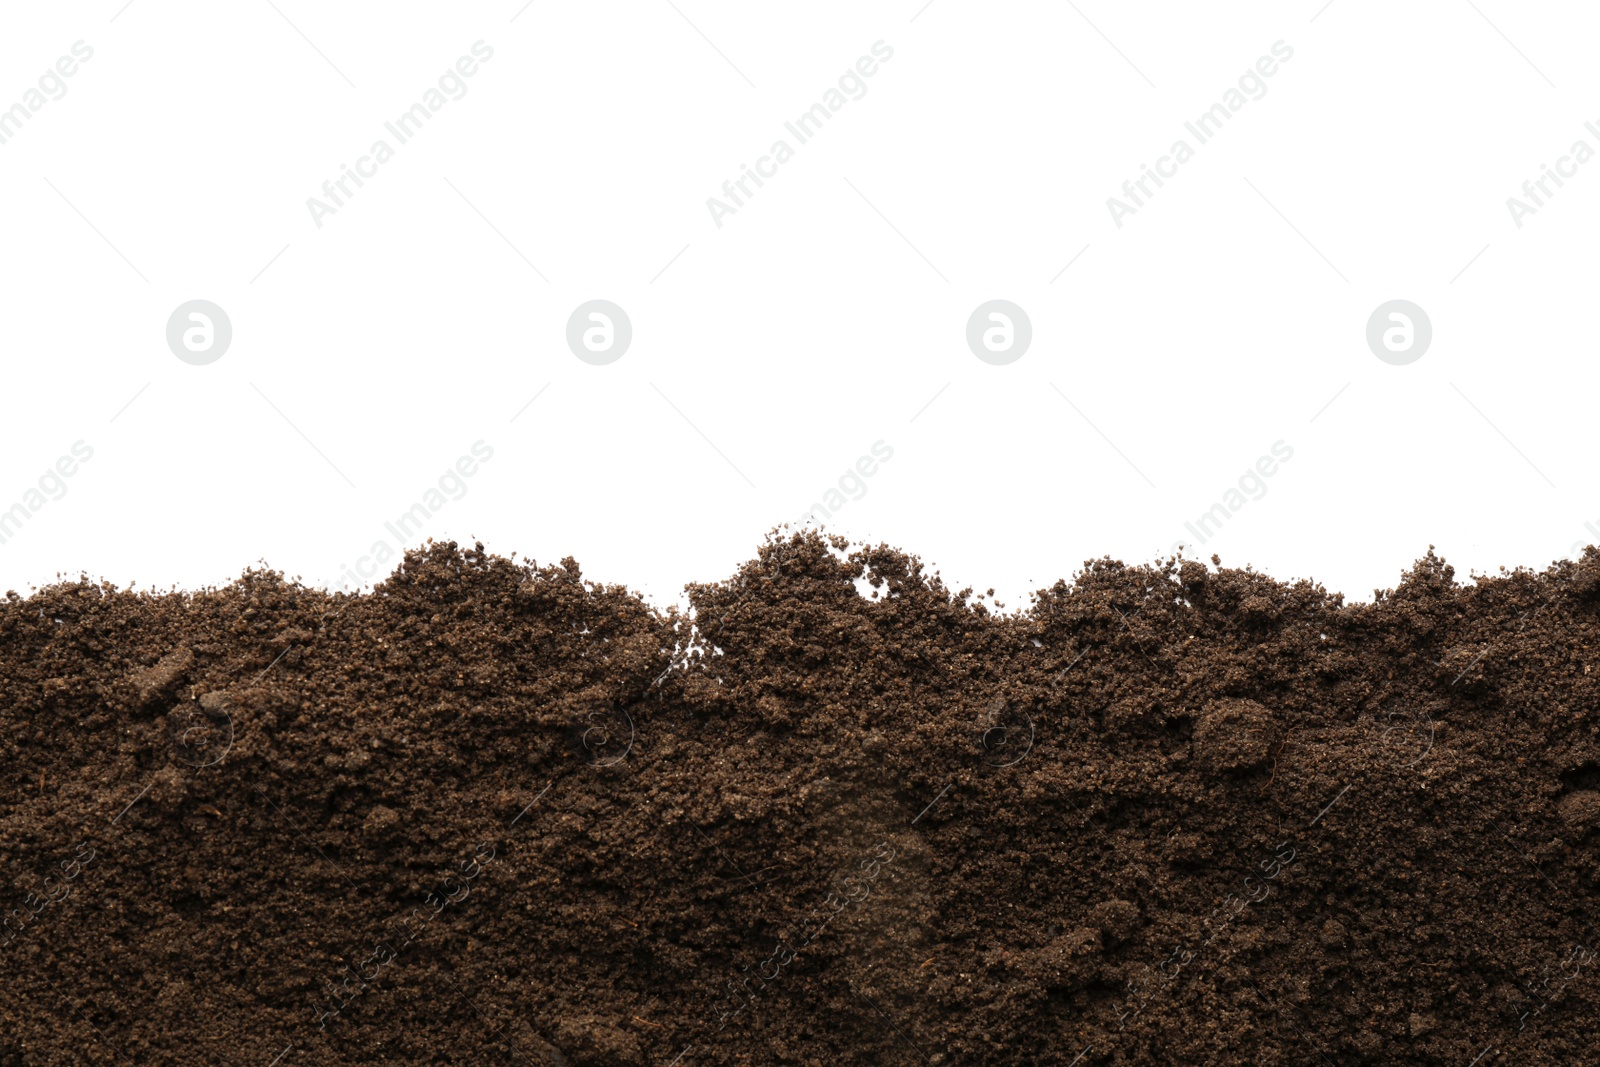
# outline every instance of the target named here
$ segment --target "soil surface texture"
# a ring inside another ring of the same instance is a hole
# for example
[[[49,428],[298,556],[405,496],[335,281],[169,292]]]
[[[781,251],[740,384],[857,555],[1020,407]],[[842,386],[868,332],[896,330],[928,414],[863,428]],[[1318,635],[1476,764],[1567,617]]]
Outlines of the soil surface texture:
[[[0,1067],[69,1064],[294,1067],[337,1064],[748,1065],[1595,1064],[1600,1058],[1600,555],[1463,582],[1432,551],[1371,603],[1350,604],[1319,586],[1191,560],[1141,566],[1094,560],[1019,610],[944,584],[912,555],[809,535],[774,536],[729,580],[690,587],[689,609],[660,611],[624,587],[587,582],[572,559],[544,567],[450,544],[426,546],[371,594],[327,594],[259,569],[220,589],[152,594],[79,580],[0,602]]]

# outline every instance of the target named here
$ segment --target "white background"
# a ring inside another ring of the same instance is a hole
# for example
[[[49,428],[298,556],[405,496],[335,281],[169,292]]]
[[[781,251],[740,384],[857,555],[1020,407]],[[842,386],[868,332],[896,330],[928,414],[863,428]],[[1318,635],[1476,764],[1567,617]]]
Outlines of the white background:
[[[495,453],[425,531],[546,562],[574,554],[588,574],[675,602],[685,582],[726,577],[773,525],[797,518],[879,439],[894,453],[829,527],[917,552],[955,586],[995,587],[1011,605],[1096,556],[1143,562],[1165,553],[1280,438],[1295,454],[1198,554],[1370,598],[1432,544],[1462,571],[1549,564],[1600,525],[1600,476],[1593,463],[1595,249],[1600,160],[1585,166],[1519,230],[1505,202],[1600,120],[1595,11],[1585,5],[1351,0],[1217,5],[931,1],[749,5],[712,0],[346,5],[112,1],[8,7],[0,48],[0,108],[15,104],[80,39],[95,55],[0,150],[3,412],[0,416],[0,509],[14,504],[80,438],[95,455],[0,551],[0,587],[24,590],[61,572],[157,586],[223,583],[256,561],[331,585],[478,439]],[[1409,367],[1380,363],[1364,342],[1367,316],[1394,297],[1415,301],[1432,317],[1433,347]],[[1032,317],[1033,346],[1008,367],[983,364],[965,346],[967,316],[991,298],[1014,300]],[[565,347],[566,318],[593,297],[627,309],[635,339],[616,364],[590,367]],[[180,363],[164,340],[172,309],[201,297],[230,314],[233,346],[209,367]],[[408,145],[384,130],[481,39],[495,54]],[[784,130],[881,39],[894,55],[807,145]],[[1294,54],[1209,144],[1184,131],[1281,39]],[[1105,201],[1182,136],[1197,153],[1137,214],[1114,226]],[[796,156],[718,229],[705,202],[781,137]],[[397,154],[319,229],[305,203],[381,137]]]

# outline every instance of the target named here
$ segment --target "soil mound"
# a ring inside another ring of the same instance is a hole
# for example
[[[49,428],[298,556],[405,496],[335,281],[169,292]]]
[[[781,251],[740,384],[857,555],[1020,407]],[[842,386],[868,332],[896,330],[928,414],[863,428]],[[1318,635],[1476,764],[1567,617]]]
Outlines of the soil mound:
[[[1600,670],[1600,557],[1461,584],[1432,552],[1371,604],[1350,605],[1316,585],[1190,561],[1143,567],[1096,560],[1013,615],[945,585],[912,555],[803,536],[770,542],[730,580],[691,587],[691,612],[658,612],[622,587],[586,582],[574,561],[538,567],[444,544],[417,551],[371,595],[330,595],[258,570],[221,589],[155,595],[73,582],[0,601],[0,1065],[642,1064],[1580,1064],[1600,1048]]]

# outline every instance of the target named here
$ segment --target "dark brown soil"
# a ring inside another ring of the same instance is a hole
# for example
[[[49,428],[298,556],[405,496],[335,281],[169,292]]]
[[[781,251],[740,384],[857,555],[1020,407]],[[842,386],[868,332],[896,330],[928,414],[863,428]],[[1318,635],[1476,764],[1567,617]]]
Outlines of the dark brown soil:
[[[1350,605],[1319,587],[1191,561],[1145,568],[1098,560],[1011,615],[926,573],[914,558],[884,547],[847,554],[813,535],[771,542],[731,580],[691,589],[692,615],[656,612],[623,588],[586,583],[573,562],[539,568],[444,544],[416,554],[371,596],[326,595],[259,570],[222,589],[151,596],[81,581],[0,603],[0,1065],[625,1064],[1583,1064],[1600,1058],[1600,670],[1600,557],[1460,584],[1432,552],[1371,605]]]

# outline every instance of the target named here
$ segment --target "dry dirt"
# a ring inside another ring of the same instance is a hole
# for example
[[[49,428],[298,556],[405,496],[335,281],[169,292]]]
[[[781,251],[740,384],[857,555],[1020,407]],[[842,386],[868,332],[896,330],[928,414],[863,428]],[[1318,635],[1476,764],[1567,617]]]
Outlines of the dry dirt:
[[[369,596],[328,595],[258,570],[221,589],[155,595],[78,581],[0,601],[0,1064],[276,1065],[357,1064],[1413,1064],[1593,1064],[1600,1041],[1600,671],[1600,557],[1463,583],[1431,552],[1371,604],[1349,604],[1320,587],[1192,561],[1145,567],[1096,560],[1016,613],[944,585],[912,556],[884,547],[845,553],[814,535],[770,542],[733,579],[691,588],[692,613],[658,612],[624,588],[586,582],[572,560],[543,568],[449,545],[429,546]]]

